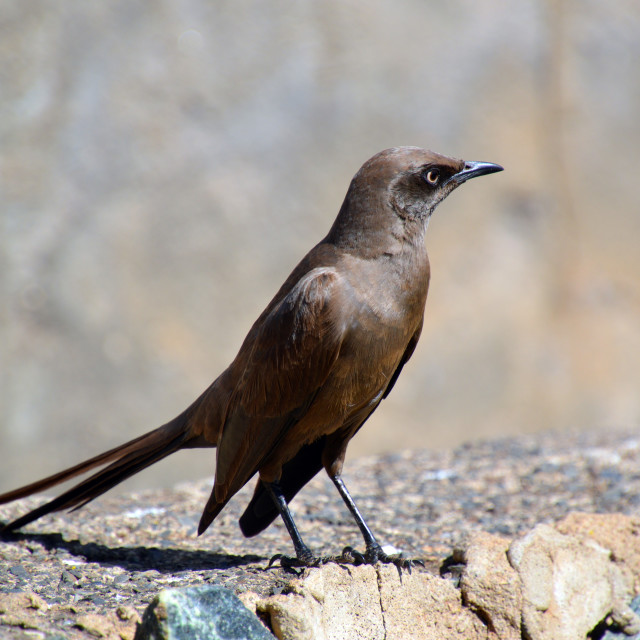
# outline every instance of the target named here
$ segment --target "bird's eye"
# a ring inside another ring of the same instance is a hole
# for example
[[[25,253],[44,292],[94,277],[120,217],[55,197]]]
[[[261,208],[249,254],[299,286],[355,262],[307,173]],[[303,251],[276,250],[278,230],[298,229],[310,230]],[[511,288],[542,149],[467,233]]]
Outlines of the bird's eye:
[[[423,174],[423,178],[429,185],[434,186],[438,184],[440,177],[440,173],[439,169],[435,168],[430,168],[432,169],[425,170]]]

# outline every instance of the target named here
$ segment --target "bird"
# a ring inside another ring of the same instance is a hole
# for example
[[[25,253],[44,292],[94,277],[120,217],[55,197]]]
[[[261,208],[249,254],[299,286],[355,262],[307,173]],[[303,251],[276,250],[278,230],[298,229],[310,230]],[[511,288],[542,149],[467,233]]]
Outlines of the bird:
[[[348,556],[359,563],[390,563],[407,566],[401,555],[385,552],[359,511],[341,476],[348,443],[391,391],[415,349],[422,330],[430,275],[425,236],[430,218],[439,203],[469,179],[504,170],[499,164],[459,160],[417,147],[403,146],[383,150],[367,160],[353,177],[340,210],[327,235],[304,256],[251,327],[234,360],[190,406],[169,422],[143,435],[53,475],[0,495],[1,505],[47,489],[91,470],[100,469],[65,492],[0,528],[5,535],[47,514],[64,509],[76,510],[143,469],[183,448],[217,448],[214,484],[198,525],[198,536],[206,530],[233,496],[257,474],[254,493],[238,522],[244,537],[256,536],[280,516],[293,542],[295,557],[273,556],[292,566],[317,566],[325,560]],[[317,557],[304,542],[288,507],[294,496],[324,467],[364,538],[364,554],[346,546],[342,556]]]

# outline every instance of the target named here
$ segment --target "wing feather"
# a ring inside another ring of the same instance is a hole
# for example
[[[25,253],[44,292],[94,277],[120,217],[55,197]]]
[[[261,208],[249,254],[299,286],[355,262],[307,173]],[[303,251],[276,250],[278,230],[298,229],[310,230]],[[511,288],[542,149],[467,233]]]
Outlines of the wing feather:
[[[221,502],[241,488],[259,468],[263,460],[272,452],[286,432],[304,415],[328,376],[338,356],[346,329],[344,305],[349,301],[348,286],[335,269],[327,267],[313,269],[303,276],[296,284],[262,320],[253,340],[246,346],[248,353],[239,353],[238,360],[243,363],[243,369],[232,395],[227,416],[218,445],[215,490],[215,502]]]

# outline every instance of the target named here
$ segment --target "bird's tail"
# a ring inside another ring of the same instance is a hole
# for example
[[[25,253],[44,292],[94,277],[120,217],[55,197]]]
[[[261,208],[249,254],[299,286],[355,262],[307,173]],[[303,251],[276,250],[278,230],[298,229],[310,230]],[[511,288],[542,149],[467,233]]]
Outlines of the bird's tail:
[[[173,420],[152,431],[72,467],[28,485],[0,495],[0,504],[4,504],[39,492],[66,481],[97,467],[110,463],[103,469],[92,475],[63,493],[58,497],[31,511],[12,522],[0,527],[0,532],[7,532],[18,529],[44,515],[56,511],[66,509],[78,509],[131,476],[176,451],[189,445],[188,414],[185,412]]]

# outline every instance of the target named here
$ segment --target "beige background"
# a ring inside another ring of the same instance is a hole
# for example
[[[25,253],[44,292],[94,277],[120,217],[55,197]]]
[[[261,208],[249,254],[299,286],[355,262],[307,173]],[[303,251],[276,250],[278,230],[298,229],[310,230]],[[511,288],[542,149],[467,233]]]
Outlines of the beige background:
[[[429,1],[424,0],[295,2],[178,0],[109,2],[10,0],[0,7],[0,282],[2,302],[0,322],[0,488],[7,489],[126,440],[174,416],[198,395],[233,357],[248,328],[299,258],[328,231],[353,173],[371,154],[390,146],[410,143],[467,159],[503,163],[506,172],[469,183],[438,208],[426,238],[432,262],[432,283],[423,338],[393,393],[351,445],[351,456],[408,447],[445,447],[471,439],[548,429],[630,426],[640,423],[640,176],[640,4],[635,0]],[[160,485],[213,472],[212,452],[184,452],[141,476],[135,486]]]

